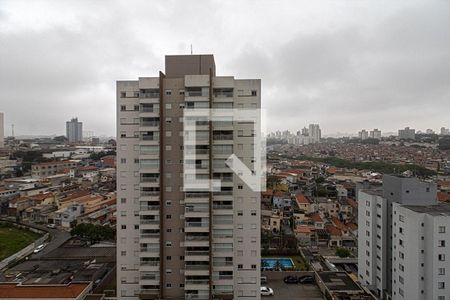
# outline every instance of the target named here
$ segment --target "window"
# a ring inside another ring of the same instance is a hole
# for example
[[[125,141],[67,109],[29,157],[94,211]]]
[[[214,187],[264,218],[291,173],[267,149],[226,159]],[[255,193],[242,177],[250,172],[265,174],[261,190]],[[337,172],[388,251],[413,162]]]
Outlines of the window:
[[[400,222],[404,222],[404,216],[403,215],[399,215],[399,220]]]
[[[166,109],[171,109],[172,108],[172,104],[170,103],[166,103],[165,106]]]
[[[445,275],[445,268],[438,268],[438,275]]]
[[[243,265],[242,264],[238,264],[238,269],[243,269]]]
[[[243,216],[243,211],[241,210],[240,209],[237,213],[238,216]]]
[[[126,198],[121,198],[121,203],[124,204],[126,203]]]
[[[243,189],[243,185],[238,185],[238,189],[242,189],[241,190]]]
[[[445,247],[445,240],[439,240],[438,245],[440,247]]]
[[[171,95],[172,91],[170,90],[165,90],[165,94],[167,95]]]
[[[445,254],[439,254],[438,256],[438,260],[441,261],[445,261]]]
[[[252,90],[251,93],[252,96],[257,96],[257,91],[256,90]]]
[[[438,282],[438,289],[445,289],[445,282]]]
[[[445,230],[445,226],[439,226],[438,231],[438,233],[445,233],[446,231]]]
[[[167,243],[166,241],[166,247],[171,247],[172,246],[172,242],[168,241]]]
[[[256,210],[251,210],[251,214],[252,216],[256,216]]]
[[[171,260],[171,256],[166,256],[166,260]]]
[[[124,230],[126,229],[126,225],[121,225],[121,229]]]
[[[120,108],[121,111],[126,111],[126,106],[125,105],[121,105]]]
[[[251,267],[251,269],[256,269],[257,265],[256,267],[256,264],[252,264]]]

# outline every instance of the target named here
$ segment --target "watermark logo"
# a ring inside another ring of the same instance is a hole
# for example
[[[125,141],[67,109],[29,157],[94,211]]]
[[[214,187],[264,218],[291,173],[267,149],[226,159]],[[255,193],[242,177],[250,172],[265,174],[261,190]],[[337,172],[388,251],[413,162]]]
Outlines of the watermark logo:
[[[184,143],[183,147],[184,157],[184,192],[223,192],[222,182],[233,182],[233,176],[241,181],[253,191],[257,192],[266,191],[266,147],[261,120],[263,110],[259,109],[185,109],[183,118],[184,128]],[[210,179],[210,173],[214,175]]]

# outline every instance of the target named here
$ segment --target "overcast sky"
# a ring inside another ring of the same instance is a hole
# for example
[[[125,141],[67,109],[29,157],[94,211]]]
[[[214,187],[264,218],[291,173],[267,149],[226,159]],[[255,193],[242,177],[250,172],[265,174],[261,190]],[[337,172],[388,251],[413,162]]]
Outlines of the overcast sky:
[[[396,131],[399,127],[410,126],[418,129],[450,127],[450,1],[281,1],[35,1],[0,1],[0,111],[5,112],[5,132],[11,134],[11,123],[15,124],[16,135],[33,134],[65,134],[65,120],[75,116],[84,123],[84,130],[100,135],[115,135],[115,79],[135,79],[140,76],[156,76],[163,67],[165,54],[189,54],[191,43],[195,54],[211,53],[215,55],[217,75],[233,75],[237,78],[262,78],[262,105],[267,111],[269,130],[286,129],[297,130],[310,123],[320,123],[323,133],[356,132],[361,129],[379,128],[384,131]]]

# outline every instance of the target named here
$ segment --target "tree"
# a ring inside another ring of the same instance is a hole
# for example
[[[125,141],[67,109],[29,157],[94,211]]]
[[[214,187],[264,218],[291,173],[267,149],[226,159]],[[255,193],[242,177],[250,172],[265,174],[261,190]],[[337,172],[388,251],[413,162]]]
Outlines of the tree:
[[[349,257],[351,253],[350,252],[348,249],[344,248],[337,248],[335,254],[340,257],[343,258]]]
[[[72,236],[77,236],[88,240],[93,243],[103,240],[111,240],[115,239],[115,230],[109,226],[96,225],[87,223],[80,223],[73,228],[70,232]]]
[[[57,136],[53,138],[54,141],[63,142],[67,142],[68,140],[65,136],[61,135],[63,136]]]

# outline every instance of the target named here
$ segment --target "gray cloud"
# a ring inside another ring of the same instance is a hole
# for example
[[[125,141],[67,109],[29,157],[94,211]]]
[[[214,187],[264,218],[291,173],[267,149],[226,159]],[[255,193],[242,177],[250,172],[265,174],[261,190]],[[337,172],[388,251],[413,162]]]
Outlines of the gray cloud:
[[[352,131],[375,127],[390,131],[409,125],[419,129],[449,127],[450,94],[450,5],[447,1],[363,2],[326,2],[321,5],[305,2],[248,1],[239,5],[216,1],[179,2],[175,1],[137,1],[132,4],[121,2],[83,1],[72,2],[46,1],[40,2],[0,1],[0,110],[5,112],[7,126],[14,122],[17,134],[64,134],[64,121],[76,115],[85,123],[85,129],[100,134],[115,135],[115,79],[135,79],[139,76],[155,76],[163,66],[165,54],[189,53],[191,43],[196,53],[215,53],[218,75],[234,75],[239,78],[263,78],[263,105],[268,111],[268,129],[298,129],[311,122],[320,123],[325,133]]]

